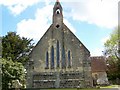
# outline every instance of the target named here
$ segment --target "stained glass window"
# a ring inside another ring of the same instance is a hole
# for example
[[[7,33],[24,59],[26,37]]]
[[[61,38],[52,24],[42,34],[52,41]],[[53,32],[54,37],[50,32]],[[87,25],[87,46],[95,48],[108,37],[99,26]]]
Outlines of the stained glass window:
[[[47,50],[46,55],[46,68],[49,68],[49,55]]]
[[[66,66],[65,54],[65,50],[63,46],[62,51],[62,68],[65,68]]]
[[[68,51],[68,67],[71,67],[71,60],[70,51]]]
[[[52,45],[51,50],[51,68],[54,68],[54,47]]]
[[[59,41],[57,41],[57,47],[56,51],[57,55],[57,67],[59,67]]]

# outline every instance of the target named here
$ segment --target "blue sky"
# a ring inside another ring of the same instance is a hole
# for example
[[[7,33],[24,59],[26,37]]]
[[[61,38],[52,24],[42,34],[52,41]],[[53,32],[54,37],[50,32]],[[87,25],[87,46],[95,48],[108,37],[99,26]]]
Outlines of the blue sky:
[[[60,1],[63,8],[64,23],[70,28],[70,29],[78,38],[88,49],[91,53],[92,56],[97,56],[102,55],[102,52],[104,49],[103,45],[105,41],[109,38],[110,33],[117,27],[118,17],[118,1],[120,0],[58,0]],[[56,0],[0,0],[0,10],[2,14],[0,14],[0,20],[2,17],[2,21],[0,24],[2,28],[0,28],[1,30],[1,34],[2,36],[7,34],[7,32],[11,31],[15,31],[21,36],[23,36],[29,38],[34,38],[32,39],[36,42],[39,40],[49,27],[52,22],[52,11]]]

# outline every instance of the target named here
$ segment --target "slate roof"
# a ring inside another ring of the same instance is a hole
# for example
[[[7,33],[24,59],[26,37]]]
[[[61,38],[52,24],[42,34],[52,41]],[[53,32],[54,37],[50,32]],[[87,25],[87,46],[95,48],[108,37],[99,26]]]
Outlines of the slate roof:
[[[97,72],[106,72],[106,67],[105,58],[102,56],[94,56],[96,57],[91,57],[91,67],[92,73]]]

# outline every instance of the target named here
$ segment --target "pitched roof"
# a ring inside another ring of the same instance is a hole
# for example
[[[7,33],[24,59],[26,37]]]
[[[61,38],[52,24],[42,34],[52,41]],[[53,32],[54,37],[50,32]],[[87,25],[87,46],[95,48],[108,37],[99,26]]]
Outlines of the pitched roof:
[[[94,56],[96,57],[91,57],[91,67],[92,73],[95,72],[105,72],[106,71],[106,67],[105,58],[102,56]]]

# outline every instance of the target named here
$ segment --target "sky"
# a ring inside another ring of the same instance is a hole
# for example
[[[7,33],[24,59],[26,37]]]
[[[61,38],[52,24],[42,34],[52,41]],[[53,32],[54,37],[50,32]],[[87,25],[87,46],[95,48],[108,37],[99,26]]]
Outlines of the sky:
[[[63,15],[64,19],[63,21],[78,38],[86,47],[90,52],[91,54],[91,56],[98,56],[103,55],[102,51],[104,50],[104,44],[107,39],[109,39],[110,35],[112,32],[118,25],[118,3],[120,0],[59,0],[62,6],[63,10]],[[35,43],[37,43],[52,23],[53,7],[56,1],[57,0],[0,0],[0,20],[3,22],[0,22],[0,35],[3,36],[7,34],[7,32],[12,31],[14,31],[22,37],[25,37],[33,39]]]

